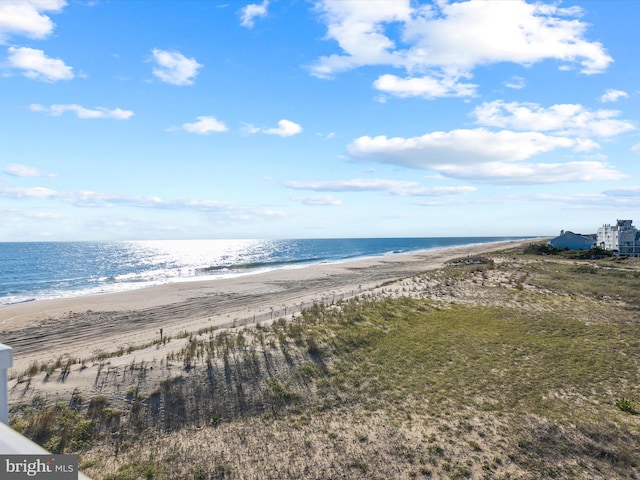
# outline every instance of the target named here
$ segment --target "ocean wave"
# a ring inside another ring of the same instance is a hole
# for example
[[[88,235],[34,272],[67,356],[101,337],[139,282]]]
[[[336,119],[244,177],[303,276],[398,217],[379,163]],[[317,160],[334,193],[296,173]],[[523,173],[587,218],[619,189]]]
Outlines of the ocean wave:
[[[32,302],[37,300],[37,298],[33,297],[6,297],[1,299],[0,300],[0,306],[6,306],[19,304]]]
[[[340,263],[354,259],[393,255],[407,252],[516,239],[521,237],[461,237],[437,238],[262,240],[239,240],[128,242],[82,242],[0,243],[0,306],[56,298],[65,298],[118,292],[174,282],[212,280],[253,274],[280,269],[302,268],[314,264]]]
[[[295,265],[317,263],[328,259],[314,257],[313,257],[299,259],[273,261],[253,262],[210,266],[195,269],[196,274],[209,274],[219,272],[242,271],[271,268],[285,267],[291,265]]]

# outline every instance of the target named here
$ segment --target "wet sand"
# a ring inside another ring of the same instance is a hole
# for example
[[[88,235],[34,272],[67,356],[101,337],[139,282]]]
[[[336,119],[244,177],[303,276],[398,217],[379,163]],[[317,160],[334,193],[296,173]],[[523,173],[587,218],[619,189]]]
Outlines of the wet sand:
[[[100,352],[112,352],[119,348],[145,344],[159,338],[160,333],[173,336],[184,331],[191,332],[211,326],[227,327],[258,322],[290,315],[315,302],[336,300],[363,293],[384,283],[441,267],[449,260],[528,243],[533,240],[523,240],[432,250],[416,253],[391,255],[331,264],[323,264],[215,280],[174,283],[120,293],[30,302],[0,308],[0,343],[4,343],[14,348],[14,370],[23,371],[34,361],[48,361],[58,358],[87,358]]]

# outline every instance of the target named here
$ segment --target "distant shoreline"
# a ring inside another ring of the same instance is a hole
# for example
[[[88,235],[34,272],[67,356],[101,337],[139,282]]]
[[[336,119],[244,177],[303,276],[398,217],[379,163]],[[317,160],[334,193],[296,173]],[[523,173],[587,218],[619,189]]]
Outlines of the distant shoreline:
[[[275,270],[268,272],[211,281],[178,282],[118,293],[37,301],[5,306],[0,309],[0,342],[14,347],[14,369],[25,369],[33,361],[48,361],[54,356],[82,357],[97,351],[111,351],[119,346],[148,343],[158,337],[159,328],[163,329],[165,335],[175,335],[183,331],[195,331],[201,328],[228,324],[236,319],[245,320],[270,314],[289,315],[302,304],[310,304],[319,299],[339,295],[348,296],[365,292],[387,282],[407,277],[443,266],[447,261],[461,256],[476,255],[529,243],[535,238],[469,246],[440,248],[417,253],[403,253],[329,264],[317,264],[304,268]]]
[[[243,276],[261,274],[279,270],[306,268],[321,265],[343,264],[347,262],[368,260],[395,255],[414,254],[460,246],[490,245],[507,241],[530,240],[538,237],[424,237],[425,240],[439,240],[448,241],[456,239],[467,240],[476,239],[480,241],[458,245],[442,245],[404,250],[392,250],[376,253],[363,252],[336,258],[307,256],[298,258],[263,260],[231,262],[225,264],[196,267],[172,267],[171,274],[165,277],[148,280],[136,279],[119,281],[108,275],[106,280],[98,282],[91,281],[92,287],[82,286],[75,288],[57,288],[51,292],[43,291],[0,297],[0,312],[7,307],[24,303],[90,297],[98,295],[107,295],[132,291],[176,283],[218,281]],[[88,245],[106,243],[138,243],[136,242],[24,242],[29,243],[56,244],[63,243]],[[353,240],[360,241],[399,240],[392,238],[375,238],[371,239],[364,238],[360,239],[321,239],[317,241],[346,241]],[[481,241],[488,238],[497,239],[490,241]],[[405,240],[414,240],[410,236]],[[295,242],[299,240],[281,240]],[[307,239],[307,241],[314,241],[317,239]],[[417,236],[416,240],[424,240]],[[145,275],[142,270],[139,275]]]
[[[146,290],[134,295],[113,296],[97,310],[83,300],[67,311],[40,310],[40,319],[0,334],[14,349],[15,363],[8,376],[13,428],[49,448],[80,455],[82,470],[98,479],[127,471],[145,472],[147,463],[164,457],[161,465],[168,478],[200,478],[192,457],[209,471],[217,471],[220,457],[211,458],[211,452],[225,452],[225,471],[233,478],[244,478],[252,464],[251,477],[263,477],[265,464],[276,477],[293,457],[296,463],[288,478],[324,477],[330,467],[337,477],[353,477],[353,458],[363,458],[367,466],[357,478],[366,478],[372,470],[393,477],[397,472],[416,473],[416,465],[429,466],[425,476],[448,477],[454,461],[469,468],[467,476],[516,476],[546,478],[551,472],[539,458],[553,458],[553,476],[563,464],[568,475],[588,476],[596,471],[621,479],[638,465],[636,452],[629,453],[628,444],[637,442],[636,413],[638,368],[633,343],[640,327],[628,314],[638,302],[637,283],[638,262],[572,259],[571,254],[533,255],[528,251],[532,240],[452,248],[248,276],[231,281],[184,284]],[[592,455],[595,450],[613,455]]]

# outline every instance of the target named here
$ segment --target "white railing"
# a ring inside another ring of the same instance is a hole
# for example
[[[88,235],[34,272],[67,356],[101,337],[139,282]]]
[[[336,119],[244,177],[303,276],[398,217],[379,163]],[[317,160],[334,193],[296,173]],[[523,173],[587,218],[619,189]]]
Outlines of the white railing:
[[[1,422],[0,423],[0,454],[5,455],[46,455],[51,453],[30,440],[16,432],[7,425]],[[80,472],[78,472],[78,480],[92,480]]]
[[[8,404],[8,369],[12,367],[13,361],[12,348],[0,343],[0,423],[8,424],[8,413],[9,409]]]
[[[7,455],[15,454],[20,455],[38,455],[49,454],[49,452],[35,443],[13,430],[8,425],[8,414],[9,410],[8,399],[8,369],[12,367],[13,361],[12,348],[0,343],[0,454]],[[91,480],[87,477],[78,471],[78,480]]]

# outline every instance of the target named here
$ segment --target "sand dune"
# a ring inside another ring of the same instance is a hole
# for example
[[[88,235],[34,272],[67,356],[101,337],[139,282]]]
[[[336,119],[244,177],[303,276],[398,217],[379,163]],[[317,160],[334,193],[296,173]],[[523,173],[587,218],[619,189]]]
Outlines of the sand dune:
[[[526,240],[440,249],[408,254],[400,254],[332,264],[324,264],[209,281],[175,283],[120,293],[32,302],[2,307],[0,311],[0,341],[14,348],[14,371],[24,371],[33,361],[43,362],[58,358],[87,358],[99,352],[148,343],[159,338],[161,328],[166,336],[213,326],[229,326],[252,323],[289,315],[313,303],[355,295],[389,281],[440,267],[450,259],[530,242]]]

